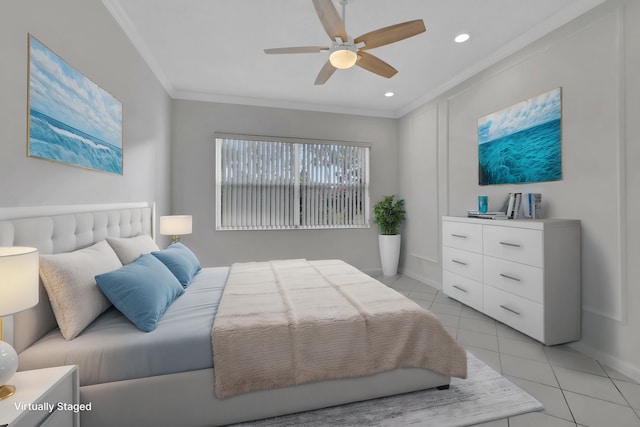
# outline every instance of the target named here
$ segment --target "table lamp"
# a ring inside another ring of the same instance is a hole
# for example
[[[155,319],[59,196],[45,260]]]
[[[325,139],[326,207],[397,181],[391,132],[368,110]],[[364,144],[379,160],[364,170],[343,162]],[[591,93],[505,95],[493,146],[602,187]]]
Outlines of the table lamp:
[[[179,236],[192,233],[192,215],[171,215],[169,216],[160,216],[160,234],[165,235],[171,235],[173,243],[179,242],[180,238]]]
[[[39,295],[39,258],[37,249],[28,247],[0,247],[0,317],[16,313],[34,306],[38,303]],[[0,341],[0,401],[15,394],[15,387],[6,384],[16,372],[18,365],[18,358],[17,354],[11,345],[4,341]],[[0,327],[0,340],[2,337],[2,331]]]

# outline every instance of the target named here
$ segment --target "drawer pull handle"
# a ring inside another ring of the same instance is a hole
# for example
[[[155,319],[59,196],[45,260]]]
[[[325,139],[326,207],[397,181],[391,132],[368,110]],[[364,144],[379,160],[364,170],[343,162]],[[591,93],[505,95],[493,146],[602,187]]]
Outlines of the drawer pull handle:
[[[502,245],[506,246],[515,247],[521,247],[521,245],[516,243],[513,243],[501,241],[499,243]]]
[[[455,234],[451,234],[452,237],[461,238],[466,239],[468,237],[465,235]]]
[[[458,264],[465,266],[467,265],[467,263],[456,259],[452,259],[452,262]]]
[[[518,316],[520,316],[520,313],[506,306],[502,305],[500,305],[500,309],[501,308]]]
[[[502,277],[519,282],[522,280],[520,279],[506,274],[500,273],[499,275]]]
[[[468,292],[467,290],[460,287],[456,285],[453,285],[453,289],[454,288],[465,293],[469,293]]]

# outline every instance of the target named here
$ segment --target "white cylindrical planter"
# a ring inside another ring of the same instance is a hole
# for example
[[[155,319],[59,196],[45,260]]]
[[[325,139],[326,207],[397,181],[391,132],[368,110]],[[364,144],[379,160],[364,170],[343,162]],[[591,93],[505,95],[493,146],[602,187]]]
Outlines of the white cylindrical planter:
[[[399,260],[401,241],[401,234],[395,235],[379,235],[379,248],[383,273],[384,276],[395,276],[397,273]]]

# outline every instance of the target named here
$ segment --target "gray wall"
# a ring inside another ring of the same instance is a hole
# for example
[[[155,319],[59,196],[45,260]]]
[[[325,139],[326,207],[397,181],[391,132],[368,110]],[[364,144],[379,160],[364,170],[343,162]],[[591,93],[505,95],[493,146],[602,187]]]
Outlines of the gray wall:
[[[639,228],[635,219],[640,213],[637,191],[640,169],[639,125],[640,109],[639,41],[640,2],[611,0],[598,8],[453,89],[437,100],[422,107],[402,118],[399,125],[400,163],[410,167],[400,169],[400,192],[410,208],[402,264],[403,272],[437,286],[441,284],[440,241],[440,216],[445,215],[466,215],[466,210],[475,208],[477,194],[488,194],[490,211],[499,209],[510,191],[541,192],[544,217],[577,218],[582,221],[583,340],[575,346],[640,380],[640,341],[636,338],[640,325],[640,313],[634,308],[640,304],[637,260],[640,255]],[[479,186],[477,174],[477,120],[481,117],[557,87],[562,87],[562,139],[563,177],[561,181],[513,185]]]
[[[377,241],[377,230],[374,226],[368,229],[329,230],[241,231],[215,231],[215,167],[214,132],[223,132],[244,134],[371,142],[371,199],[373,204],[384,195],[397,193],[397,120],[271,108],[176,100],[172,106],[173,115],[172,132],[172,205],[174,214],[192,214],[196,233],[182,238],[183,242],[193,248],[203,265],[212,266],[228,265],[233,262],[278,259],[297,257],[312,259],[341,258],[364,270],[373,271],[380,269]]]
[[[169,209],[170,98],[118,25],[99,0],[13,0],[0,2],[0,109],[0,207],[55,205],[145,201],[155,201],[161,214]],[[123,103],[123,138],[124,172],[122,176],[84,169],[26,156],[27,138],[27,96],[28,32],[76,69]]]

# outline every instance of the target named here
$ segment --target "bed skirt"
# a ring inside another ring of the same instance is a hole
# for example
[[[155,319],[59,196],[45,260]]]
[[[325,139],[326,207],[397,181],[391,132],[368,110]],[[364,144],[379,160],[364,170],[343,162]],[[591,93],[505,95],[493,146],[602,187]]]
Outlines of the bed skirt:
[[[294,413],[442,386],[449,384],[450,378],[425,369],[405,368],[364,377],[316,382],[291,387],[246,393],[225,399],[217,399],[214,394],[214,369],[208,369],[80,387],[81,403],[92,403],[91,411],[80,413],[82,427],[111,427],[115,425],[145,427],[172,427],[178,425],[185,427],[219,426]]]

